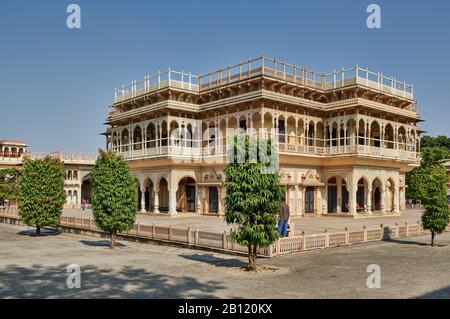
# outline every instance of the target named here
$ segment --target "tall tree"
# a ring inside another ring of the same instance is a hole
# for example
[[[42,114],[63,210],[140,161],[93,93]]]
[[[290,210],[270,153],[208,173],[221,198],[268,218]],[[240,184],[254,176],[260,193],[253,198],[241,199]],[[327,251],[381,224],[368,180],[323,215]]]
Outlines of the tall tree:
[[[58,225],[60,216],[62,213],[66,195],[64,189],[64,163],[57,159],[48,156],[42,159],[34,160],[26,159],[23,166],[19,179],[19,194],[18,201],[19,213],[23,222],[26,224],[36,226],[36,235],[40,237],[40,232],[42,227],[53,225]]]
[[[110,239],[110,248],[113,249],[116,241],[117,233],[125,231],[131,228],[134,224],[138,208],[137,205],[137,195],[135,183],[133,178],[129,171],[127,163],[119,156],[110,151],[106,152],[99,150],[99,156],[91,173],[92,179],[92,205],[93,213],[96,225],[101,229],[109,233]]]
[[[423,181],[426,195],[424,199],[426,210],[422,217],[422,222],[425,229],[429,229],[431,232],[431,246],[435,245],[434,244],[435,235],[442,233],[446,228],[449,222],[449,211],[446,192],[447,175],[446,174],[446,168],[439,164],[433,164],[428,169],[428,178]]]
[[[239,143],[235,136],[229,157],[230,163],[225,169],[226,179],[224,183],[226,190],[226,195],[225,199],[226,205],[225,221],[229,224],[234,224],[239,226],[230,232],[232,240],[248,248],[249,270],[257,270],[257,253],[258,247],[266,247],[275,241],[278,237],[275,227],[284,189],[279,183],[278,171],[270,173],[265,172],[268,166],[263,159],[264,153],[255,152],[249,145],[256,145],[257,150],[263,143],[257,140],[252,140],[246,135],[243,143]],[[278,158],[278,156],[271,156],[275,150],[269,140],[268,145],[267,158]],[[257,157],[256,161],[250,160],[250,153]],[[241,158],[246,160],[239,160],[241,154]]]

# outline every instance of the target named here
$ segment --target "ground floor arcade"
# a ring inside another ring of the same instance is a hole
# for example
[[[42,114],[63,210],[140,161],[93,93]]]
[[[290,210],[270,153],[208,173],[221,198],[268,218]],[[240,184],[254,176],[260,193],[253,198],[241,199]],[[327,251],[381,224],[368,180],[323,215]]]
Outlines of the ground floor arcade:
[[[282,167],[280,171],[280,183],[286,187],[286,197],[292,216],[309,216],[329,214],[351,216],[377,214],[396,214],[405,209],[405,192],[404,175],[397,170],[362,167],[352,167],[333,169],[327,169],[308,167]],[[132,171],[134,176],[138,193],[138,203],[140,212],[165,213],[172,215],[180,213],[191,213],[201,215],[225,215],[225,198],[226,192],[222,184],[225,175],[221,169],[175,169],[153,169],[136,171]]]

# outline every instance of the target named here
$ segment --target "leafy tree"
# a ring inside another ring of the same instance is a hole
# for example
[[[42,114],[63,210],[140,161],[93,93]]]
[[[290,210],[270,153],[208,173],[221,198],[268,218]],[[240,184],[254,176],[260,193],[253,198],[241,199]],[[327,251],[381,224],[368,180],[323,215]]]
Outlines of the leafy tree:
[[[434,239],[436,235],[442,233],[446,228],[449,222],[449,211],[446,192],[446,188],[447,176],[445,167],[439,164],[432,164],[428,169],[429,177],[424,180],[425,195],[424,202],[426,209],[425,213],[422,216],[423,228],[431,230],[431,246],[434,246]]]
[[[251,161],[249,154],[256,154],[250,151],[255,148],[250,148],[250,145],[261,145],[261,141],[250,138],[246,135],[243,143],[239,143],[237,137],[234,137],[233,142],[229,156],[230,162],[224,171],[227,177],[224,183],[227,192],[225,197],[226,207],[225,221],[229,224],[237,224],[238,228],[231,231],[231,236],[232,240],[248,248],[249,270],[257,270],[256,260],[258,247],[265,247],[271,244],[278,238],[278,234],[275,230],[275,226],[277,221],[277,216],[284,190],[279,184],[279,179],[278,172],[270,173],[263,172],[268,166],[258,152],[257,157],[257,161]],[[271,156],[275,150],[269,140],[267,156]],[[245,155],[245,161],[238,162],[239,153]]]
[[[34,160],[27,159],[24,163],[19,179],[19,195],[18,199],[19,213],[23,222],[26,224],[36,226],[36,235],[40,237],[40,231],[42,227],[59,224],[59,218],[62,213],[66,195],[64,189],[64,163],[57,159],[48,156],[42,159]]]
[[[9,169],[0,169],[0,199],[3,199],[11,201],[17,199],[19,194],[19,170],[15,168]]]
[[[99,150],[99,156],[91,173],[92,179],[92,205],[93,213],[96,225],[101,229],[109,233],[110,237],[110,249],[114,248],[117,235],[118,232],[122,232],[131,228],[134,224],[137,212],[137,195],[135,183],[133,178],[129,171],[127,163],[119,156],[110,151],[106,152]]]
[[[417,199],[424,203],[428,196],[428,192],[427,185],[430,185],[430,179],[432,179],[432,175],[435,170],[431,173],[430,169],[432,166],[438,164],[442,161],[450,158],[450,151],[445,148],[439,147],[427,147],[422,150],[422,155],[421,165],[410,172],[406,173],[406,182],[408,186],[406,190],[406,195],[408,199]]]
[[[421,139],[421,148],[434,147],[446,148],[446,149],[450,150],[450,138],[442,135],[436,137],[424,136]]]

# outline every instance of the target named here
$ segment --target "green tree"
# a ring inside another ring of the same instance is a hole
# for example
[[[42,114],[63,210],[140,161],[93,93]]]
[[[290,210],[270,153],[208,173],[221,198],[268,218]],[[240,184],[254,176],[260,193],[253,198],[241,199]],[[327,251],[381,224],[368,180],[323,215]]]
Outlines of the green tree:
[[[424,205],[425,203],[426,210],[422,217],[422,222],[425,229],[429,229],[431,232],[431,246],[434,246],[434,239],[436,235],[442,233],[446,228],[449,222],[449,211],[446,192],[446,186],[447,178],[445,166],[438,164],[433,164],[428,167],[428,178],[423,181],[425,190]]]
[[[135,183],[133,178],[129,171],[127,163],[119,156],[110,151],[106,152],[99,150],[99,156],[91,173],[92,179],[92,206],[95,222],[98,227],[108,233],[110,237],[110,249],[114,248],[117,235],[118,232],[122,232],[131,228],[134,224],[137,212],[137,195]]]
[[[437,164],[446,159],[450,158],[450,151],[445,148],[441,147],[427,147],[422,150],[422,155],[421,165],[406,174],[406,182],[408,186],[406,190],[406,195],[408,199],[417,199],[424,203],[428,196],[428,185],[430,185],[430,179],[432,179],[432,172],[430,172],[430,167]]]
[[[0,199],[3,199],[11,201],[13,200],[17,200],[19,193],[19,175],[20,171],[14,167],[10,169],[0,169]]]
[[[59,224],[59,218],[62,213],[66,195],[64,189],[64,164],[59,160],[48,156],[42,159],[34,160],[27,159],[24,163],[19,179],[19,194],[18,201],[19,213],[23,222],[26,224],[36,226],[36,235],[40,237],[40,231],[42,227]]]
[[[235,224],[239,226],[230,233],[232,240],[248,248],[249,270],[257,270],[256,260],[258,247],[265,247],[271,244],[278,238],[278,234],[275,229],[279,209],[284,188],[280,186],[278,172],[270,173],[263,172],[268,166],[260,155],[250,151],[256,148],[250,148],[250,145],[260,146],[261,141],[245,136],[243,143],[239,143],[237,137],[234,137],[231,152],[228,158],[231,159],[229,164],[225,169],[226,178],[224,185],[226,188],[226,195],[225,199],[226,205],[225,221],[229,224]],[[266,141],[268,148],[267,156],[271,156],[275,151],[271,143]],[[255,154],[257,161],[249,161],[249,154]],[[245,155],[245,161],[238,162],[239,154]],[[271,157],[278,159],[278,156]]]
[[[436,137],[424,136],[421,139],[421,148],[434,147],[446,148],[446,149],[450,150],[450,138],[442,135],[440,135]]]

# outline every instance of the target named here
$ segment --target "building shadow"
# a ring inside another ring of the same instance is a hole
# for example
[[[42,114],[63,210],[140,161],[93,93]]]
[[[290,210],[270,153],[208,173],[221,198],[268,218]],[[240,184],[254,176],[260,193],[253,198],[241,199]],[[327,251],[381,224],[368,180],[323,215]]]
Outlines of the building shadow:
[[[447,287],[430,292],[417,297],[417,299],[450,299],[450,286],[447,286]]]
[[[209,299],[218,298],[215,293],[224,288],[219,282],[211,281],[203,283],[192,277],[185,276],[180,277],[156,274],[137,267],[129,266],[122,267],[120,270],[102,269],[95,266],[89,266],[81,267],[81,288],[68,288],[66,282],[70,273],[66,272],[67,264],[54,267],[46,267],[39,265],[34,265],[30,267],[23,267],[16,265],[11,265],[4,268],[0,275],[0,298],[90,298],[156,298],[180,299],[185,298],[198,298]]]
[[[214,266],[218,267],[237,268],[246,268],[248,267],[248,263],[246,263],[236,258],[231,259],[229,258],[221,258],[216,256],[212,254],[180,254],[179,256],[186,259],[205,263]]]

